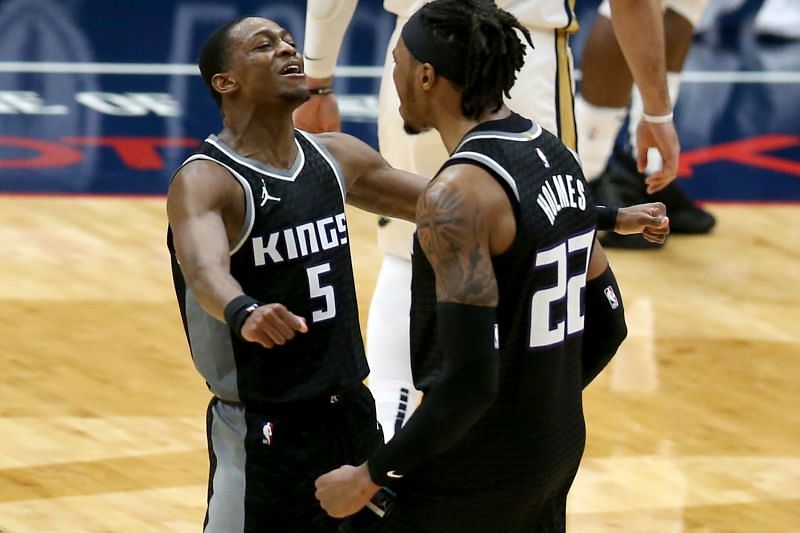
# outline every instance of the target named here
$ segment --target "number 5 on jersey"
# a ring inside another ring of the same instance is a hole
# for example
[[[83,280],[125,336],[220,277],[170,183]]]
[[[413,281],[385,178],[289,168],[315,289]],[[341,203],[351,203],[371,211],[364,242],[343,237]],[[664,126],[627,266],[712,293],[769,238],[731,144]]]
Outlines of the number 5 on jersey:
[[[309,285],[309,290],[310,298],[324,298],[325,305],[323,309],[313,311],[312,316],[313,322],[320,322],[335,317],[336,313],[335,297],[334,288],[330,285],[321,285],[320,280],[321,275],[331,271],[331,266],[329,262],[323,264],[307,268],[307,274]]]
[[[532,296],[531,311],[530,348],[543,348],[563,342],[566,336],[582,331],[584,327],[584,317],[581,311],[581,291],[585,287],[591,247],[594,240],[594,229],[586,233],[571,238],[550,249],[539,252],[536,257],[536,269],[555,265],[557,276],[557,285],[536,291]],[[583,252],[586,258],[582,270],[567,279],[568,256]],[[553,304],[566,299],[565,313],[557,317],[553,316]]]

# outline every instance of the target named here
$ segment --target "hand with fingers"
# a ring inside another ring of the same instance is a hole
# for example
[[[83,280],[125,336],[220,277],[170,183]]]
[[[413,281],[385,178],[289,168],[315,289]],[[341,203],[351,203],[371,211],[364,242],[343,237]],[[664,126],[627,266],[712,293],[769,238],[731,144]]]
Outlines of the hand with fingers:
[[[680,152],[680,144],[674,124],[671,119],[665,122],[653,122],[645,120],[640,121],[636,134],[637,146],[637,169],[644,174],[647,166],[647,153],[650,148],[657,149],[663,161],[662,169],[648,176],[645,180],[648,194],[652,194],[664,188],[677,177],[678,167],[678,160]]]
[[[295,337],[296,333],[306,333],[308,328],[304,318],[294,314],[281,304],[274,303],[261,305],[253,310],[242,325],[240,333],[241,337],[248,341],[258,343],[268,349],[278,345],[283,345]]]
[[[337,99],[332,89],[333,78],[318,79],[309,77],[308,82],[311,95],[310,99],[297,108],[293,114],[294,126],[300,129],[312,133],[336,132],[341,130],[341,118]]]
[[[669,233],[669,220],[664,203],[654,202],[619,208],[614,232],[622,235],[641,234],[647,241],[655,243],[663,243]]]
[[[293,114],[294,123],[297,128],[312,133],[336,132],[341,130],[341,119],[337,100],[335,94],[321,94],[312,96],[310,100],[306,102],[296,109]]]
[[[315,482],[316,491],[315,496],[326,513],[332,517],[341,518],[354,514],[366,506],[370,500],[381,488],[371,480],[366,464],[364,463],[359,466],[344,465],[317,478]]]

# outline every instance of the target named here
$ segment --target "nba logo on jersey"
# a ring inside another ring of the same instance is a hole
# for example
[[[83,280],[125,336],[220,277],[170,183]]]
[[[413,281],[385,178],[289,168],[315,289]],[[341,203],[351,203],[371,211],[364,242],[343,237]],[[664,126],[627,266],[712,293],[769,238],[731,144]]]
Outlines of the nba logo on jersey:
[[[604,290],[604,293],[609,302],[612,309],[615,309],[619,307],[619,303],[615,293],[611,286],[607,286]]]
[[[498,326],[495,322],[494,327],[494,347],[495,349],[499,349],[499,331]]]
[[[273,430],[273,426],[272,422],[267,421],[263,426],[262,431],[264,438],[262,441],[263,444],[271,445]]]

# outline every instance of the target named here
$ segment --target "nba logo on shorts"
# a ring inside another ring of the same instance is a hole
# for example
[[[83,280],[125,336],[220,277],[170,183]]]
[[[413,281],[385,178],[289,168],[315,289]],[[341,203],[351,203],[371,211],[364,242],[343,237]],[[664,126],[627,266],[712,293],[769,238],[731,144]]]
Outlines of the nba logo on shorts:
[[[273,430],[273,426],[272,422],[266,422],[263,427],[262,431],[264,438],[262,441],[263,444],[271,445]]]
[[[607,298],[612,309],[615,309],[619,307],[619,303],[615,293],[611,286],[607,286],[604,290],[604,293]]]

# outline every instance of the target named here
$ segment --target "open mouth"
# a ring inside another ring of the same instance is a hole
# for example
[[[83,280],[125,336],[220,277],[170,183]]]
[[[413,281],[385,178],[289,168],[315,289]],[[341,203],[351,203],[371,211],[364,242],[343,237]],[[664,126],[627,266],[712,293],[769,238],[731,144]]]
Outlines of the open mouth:
[[[280,75],[286,75],[284,76],[295,75],[302,75],[303,71],[298,63],[289,63],[283,67],[280,71]]]

